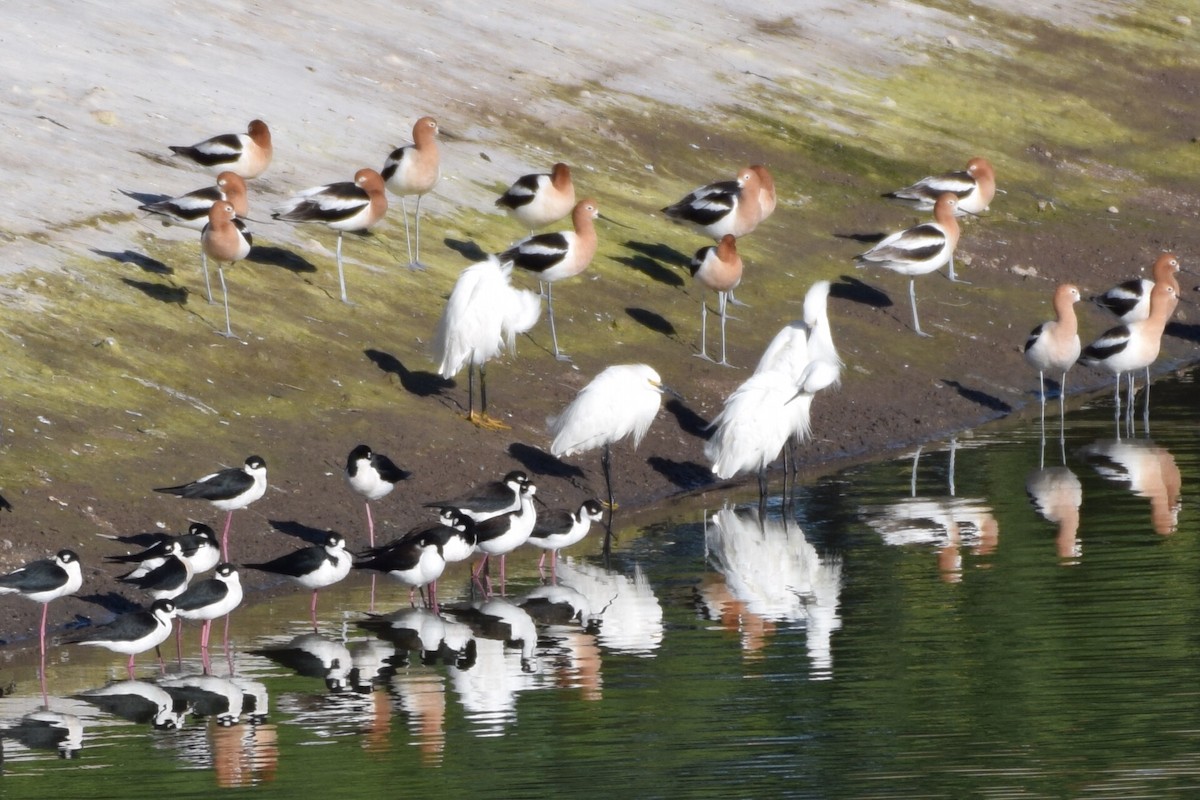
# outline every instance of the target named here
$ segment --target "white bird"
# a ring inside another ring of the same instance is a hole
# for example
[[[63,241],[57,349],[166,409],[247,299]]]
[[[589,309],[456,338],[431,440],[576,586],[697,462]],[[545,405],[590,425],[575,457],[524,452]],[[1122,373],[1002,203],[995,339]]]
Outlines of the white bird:
[[[927,336],[920,328],[916,307],[914,276],[930,273],[949,263],[949,278],[956,282],[952,258],[959,239],[960,229],[956,219],[957,199],[954,194],[944,193],[939,197],[934,209],[934,222],[924,223],[887,236],[873,247],[856,257],[856,267],[877,266],[910,276],[910,300],[912,308],[914,327],[918,335]]]
[[[533,292],[513,288],[510,283],[511,265],[503,265],[493,255],[485,260],[464,269],[457,280],[437,325],[431,349],[441,377],[449,380],[466,366],[468,370],[468,420],[480,427],[495,429],[508,428],[505,424],[488,416],[485,367],[487,362],[498,355],[505,345],[515,351],[515,336],[532,328],[540,315],[540,298]],[[479,371],[480,387],[480,413],[476,415],[474,409],[474,369]]]
[[[676,393],[664,385],[658,373],[646,364],[611,365],[597,375],[560,414],[548,421],[553,440],[550,447],[551,454],[558,457],[603,447],[602,464],[611,516],[613,501],[610,468],[610,445],[628,436],[632,436],[634,449],[640,443],[660,408],[663,392]]]

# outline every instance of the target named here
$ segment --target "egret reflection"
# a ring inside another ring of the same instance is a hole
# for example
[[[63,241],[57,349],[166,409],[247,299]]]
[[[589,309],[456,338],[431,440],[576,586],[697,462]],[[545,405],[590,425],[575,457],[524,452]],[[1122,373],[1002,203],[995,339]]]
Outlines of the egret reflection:
[[[575,590],[585,597],[598,625],[598,640],[604,648],[618,652],[652,657],[661,645],[664,632],[664,611],[640,565],[635,563],[632,576],[608,570],[602,567],[568,557],[559,568],[559,583]]]

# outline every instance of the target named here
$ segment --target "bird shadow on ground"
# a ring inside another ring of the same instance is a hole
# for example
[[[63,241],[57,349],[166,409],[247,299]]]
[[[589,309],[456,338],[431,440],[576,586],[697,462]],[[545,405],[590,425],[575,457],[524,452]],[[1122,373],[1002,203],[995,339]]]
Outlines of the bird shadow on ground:
[[[687,461],[678,461],[656,456],[648,458],[648,465],[678,488],[686,490],[696,489],[712,483],[712,475],[711,470],[698,463]]]
[[[614,258],[615,261],[636,270],[654,281],[674,287],[684,287],[685,281],[674,271],[665,267],[657,261],[642,255],[636,255],[631,257],[625,256]]]
[[[654,332],[674,338],[678,333],[672,323],[659,314],[645,309],[629,307],[625,309],[626,313],[635,321]]]
[[[425,397],[440,394],[444,388],[452,387],[455,382],[442,379],[438,373],[408,370],[401,361],[391,354],[374,349],[368,349],[363,352],[377,367],[386,373],[396,375],[405,391],[420,397]]]
[[[672,266],[677,266],[686,268],[690,265],[692,258],[688,255],[662,243],[639,242],[630,240],[623,243],[624,247],[656,262]]]
[[[467,260],[473,263],[485,260],[489,254],[485,251],[475,242],[446,238],[443,243],[450,249],[458,253]]]
[[[186,287],[178,287],[126,278],[121,278],[122,282],[128,286],[141,292],[151,299],[164,303],[182,306],[186,304],[190,293]]]
[[[835,232],[833,236],[839,239],[855,241],[864,244],[873,245],[878,243],[889,235],[887,232],[859,232],[841,233]]]
[[[80,600],[97,606],[115,615],[127,613],[141,609],[141,605],[115,592],[108,592],[99,594],[79,595]],[[97,624],[89,619],[87,624]]]
[[[323,545],[329,532],[328,530],[316,528],[293,520],[278,520],[270,519],[269,523],[274,530],[289,536],[300,539],[311,545]]]
[[[171,199],[171,195],[159,193],[140,192],[120,189],[121,194],[132,199],[141,205],[148,205]]]
[[[521,464],[527,470],[537,475],[571,480],[584,477],[583,470],[560,459],[538,448],[518,442],[510,445],[508,449],[509,454]]]
[[[13,508],[10,502],[1,495],[0,496],[0,510],[4,510],[12,512]]]
[[[167,275],[174,274],[174,270],[165,264],[144,254],[129,250],[119,252],[113,251],[106,251],[93,248],[91,252],[95,254],[115,261],[119,263],[132,265],[152,274]]]
[[[316,273],[318,270],[316,266],[303,257],[289,250],[274,246],[254,246],[246,260],[256,264],[281,268],[297,274],[304,273]]]
[[[890,297],[882,291],[850,275],[841,275],[837,282],[832,284],[830,290],[830,297],[853,302],[875,308],[884,308],[893,306],[894,304]]]
[[[702,417],[685,405],[685,403],[677,399],[671,399],[665,405],[665,410],[674,416],[680,429],[692,436],[707,440],[711,438],[713,432],[710,427],[710,422]]]
[[[1171,322],[1166,326],[1165,333],[1169,336],[1194,343],[1200,342],[1200,325],[1177,322]]]
[[[1010,413],[1013,409],[1009,404],[994,396],[982,391],[964,386],[956,381],[945,380],[945,384],[956,390],[960,396],[985,408],[1004,414]]]

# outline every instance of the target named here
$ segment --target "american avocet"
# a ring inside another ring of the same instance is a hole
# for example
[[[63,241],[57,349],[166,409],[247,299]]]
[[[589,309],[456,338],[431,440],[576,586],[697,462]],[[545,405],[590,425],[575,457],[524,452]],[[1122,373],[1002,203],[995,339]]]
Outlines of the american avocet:
[[[749,166],[759,178],[759,223],[763,222],[774,213],[777,203],[777,196],[775,183],[772,174],[762,165],[757,164]]]
[[[127,613],[117,617],[111,622],[68,639],[64,643],[103,647],[117,653],[128,654],[127,670],[129,677],[133,678],[135,656],[160,645],[169,637],[176,612],[174,601],[167,599],[155,600],[150,608]]]
[[[413,143],[393,150],[387,158],[381,172],[388,189],[401,197],[410,264],[410,269],[425,269],[420,259],[420,208],[422,196],[433,189],[440,177],[440,158],[437,145],[438,123],[432,116],[426,116],[417,120],[412,131]],[[405,199],[409,195],[417,195],[415,214],[415,255],[412,241],[409,237],[409,230]]]
[[[1180,262],[1173,253],[1163,253],[1158,256],[1152,267],[1152,279],[1132,279],[1121,283],[1102,294],[1092,298],[1093,302],[1111,313],[1124,323],[1145,319],[1149,316],[1149,302],[1151,292],[1155,285],[1161,283],[1172,286],[1178,295],[1180,288],[1176,275],[1180,270]]]
[[[506,555],[526,542],[530,536],[536,523],[537,513],[533,503],[537,485],[527,480],[519,489],[520,505],[518,510],[495,516],[473,525],[476,541],[475,550],[484,555],[473,572],[475,578],[480,578],[492,556],[499,556],[501,567],[501,590],[503,594],[506,580]],[[491,594],[490,577],[485,576],[487,580],[487,592]]]
[[[514,470],[505,474],[502,479],[475,487],[459,497],[425,503],[425,507],[436,509],[441,512],[456,511],[477,522],[482,522],[491,517],[519,509],[521,502],[521,489],[529,480],[528,476],[520,470]]]
[[[986,158],[974,157],[968,161],[965,170],[926,177],[908,187],[884,194],[884,197],[901,201],[914,206],[919,210],[925,211],[933,209],[939,196],[947,192],[954,194],[958,200],[957,214],[978,214],[988,209],[996,190],[994,169]]]
[[[172,540],[165,546],[163,563],[148,572],[136,575],[132,573],[119,577],[118,581],[134,586],[148,593],[155,599],[173,599],[186,590],[193,573],[190,564],[182,558],[182,547],[177,540]]]
[[[369,545],[374,548],[375,542],[373,519],[370,506],[371,501],[380,499],[391,493],[398,483],[410,477],[411,473],[398,467],[385,455],[373,452],[369,445],[361,444],[353,449],[348,456],[345,474],[347,482],[352,489],[364,498],[367,514],[369,533]]]
[[[1062,284],[1056,288],[1053,299],[1056,319],[1042,323],[1032,330],[1024,346],[1024,356],[1027,363],[1038,371],[1042,414],[1044,420],[1046,398],[1044,372],[1050,369],[1061,373],[1059,392],[1061,411],[1066,391],[1066,373],[1080,357],[1081,347],[1074,304],[1080,300],[1080,293],[1076,285]]]
[[[315,630],[317,625],[316,613],[319,590],[339,582],[349,574],[352,559],[347,551],[344,537],[334,532],[328,532],[321,544],[297,549],[266,562],[244,564],[249,568],[283,577],[305,588],[312,590],[310,616]]]
[[[226,562],[216,566],[214,577],[195,583],[174,599],[182,629],[182,619],[201,620],[203,623],[201,637],[201,649],[207,651],[209,644],[211,621],[230,613],[239,606],[243,598],[243,590],[238,572],[233,565]]]
[[[216,508],[228,512],[221,540],[222,559],[229,560],[228,539],[233,511],[244,508],[262,497],[266,490],[266,462],[259,455],[249,456],[242,467],[224,469],[200,478],[195,481],[177,486],[158,488],[154,491],[191,499],[201,499],[207,501]]]
[[[727,233],[739,238],[752,232],[763,218],[761,200],[762,183],[758,172],[751,167],[740,169],[735,180],[712,183],[694,190],[679,201],[661,210],[670,220],[687,225],[718,242]]]
[[[570,169],[565,163],[555,163],[550,173],[527,174],[519,178],[495,201],[495,205],[526,226],[531,232],[557,222],[569,215],[576,205],[575,192]]]
[[[553,283],[579,275],[587,268],[595,254],[598,244],[593,220],[601,215],[594,199],[585,199],[576,204],[572,212],[573,230],[539,234],[523,239],[499,255],[501,263],[511,262],[516,267],[536,274],[539,279],[547,284],[547,298],[550,328],[556,359],[571,360],[559,348],[556,336],[553,306]]]
[[[1120,417],[1120,374],[1146,369],[1157,359],[1160,350],[1162,336],[1167,322],[1178,304],[1178,294],[1172,286],[1164,283],[1154,286],[1150,296],[1150,312],[1148,318],[1112,328],[1082,350],[1079,362],[1107,370],[1116,376],[1115,402],[1117,416]],[[1134,392],[1133,378],[1130,373],[1127,413],[1131,414]]]
[[[226,281],[224,277],[224,264],[232,265],[248,256],[252,246],[252,236],[237,217],[234,207],[230,202],[213,203],[209,213],[208,223],[201,232],[201,247],[206,257],[211,257],[218,265],[218,274],[223,296],[226,324],[226,331],[218,334],[230,338],[235,338],[231,329]]]
[[[532,328],[540,315],[540,298],[532,292],[516,289],[509,284],[511,266],[491,257],[464,269],[457,280],[435,329],[431,350],[433,356],[439,363],[439,375],[448,380],[466,367],[468,371],[468,420],[480,427],[495,429],[508,428],[506,424],[487,416],[486,363],[497,355],[506,346],[515,351],[515,336]],[[480,381],[480,411],[477,416],[474,410],[474,373],[477,369]]]
[[[926,223],[889,235],[869,250],[856,256],[856,267],[877,266],[910,276],[910,296],[915,332],[921,336],[928,336],[920,328],[916,305],[914,276],[929,273],[952,261],[960,231],[955,215],[958,199],[951,193],[943,193],[938,199],[934,209],[934,222]]]
[[[256,119],[250,122],[246,134],[224,134],[215,136],[191,146],[169,146],[172,151],[198,165],[217,172],[231,171],[246,179],[256,178],[266,170],[272,160],[273,148],[270,130],[264,121]]]
[[[726,233],[717,245],[698,249],[689,266],[694,281],[705,289],[716,291],[718,298],[718,310],[721,320],[721,358],[718,364],[729,366],[726,355],[726,330],[728,294],[740,283],[743,271],[743,262],[737,251],[735,236]],[[706,354],[706,328],[707,306],[706,299],[702,297],[701,332],[701,348],[698,357],[713,360]]]
[[[82,586],[82,573],[78,555],[73,551],[64,548],[52,558],[36,560],[0,577],[0,595],[16,593],[43,605],[39,641],[43,673],[44,669],[48,605],[52,600],[73,594]]]
[[[576,511],[561,509],[540,513],[529,537],[526,543],[544,550],[538,564],[540,574],[547,554],[551,556],[551,577],[556,577],[557,554],[560,550],[582,541],[590,530],[591,523],[600,521],[603,517],[603,508],[595,499],[589,499],[582,502]]]
[[[223,171],[217,177],[215,184],[203,187],[179,196],[141,205],[138,208],[159,217],[163,225],[175,225],[201,231],[208,222],[209,211],[214,203],[225,202],[232,204],[237,215],[244,218],[248,213],[248,197],[246,183],[240,176],[231,171]]]
[[[610,526],[613,495],[611,480],[611,445],[630,436],[636,449],[660,409],[663,392],[679,397],[675,391],[664,385],[658,372],[646,364],[625,364],[607,367],[582,389],[560,414],[550,420],[549,431],[552,437],[550,451],[556,458],[603,447],[601,460],[610,511],[609,520]]]
[[[313,222],[323,224],[338,232],[336,253],[341,300],[348,304],[342,261],[342,240],[344,232],[365,232],[374,228],[383,220],[388,207],[383,177],[372,169],[364,168],[356,171],[353,182],[341,182],[310,188],[299,193],[272,213],[273,218],[296,223]]]

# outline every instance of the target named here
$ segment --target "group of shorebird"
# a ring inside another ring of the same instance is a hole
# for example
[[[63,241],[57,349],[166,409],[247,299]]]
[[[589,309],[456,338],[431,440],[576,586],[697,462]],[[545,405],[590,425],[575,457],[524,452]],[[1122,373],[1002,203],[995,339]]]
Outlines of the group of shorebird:
[[[510,285],[513,267],[535,274],[544,284],[555,356],[567,360],[558,343],[553,319],[553,283],[582,274],[596,253],[599,204],[593,199],[576,200],[570,167],[560,162],[549,172],[521,176],[495,202],[531,231],[528,238],[461,271],[438,323],[433,347],[440,374],[447,379],[468,368],[468,417],[480,426],[504,427],[488,415],[484,366],[540,318],[541,296]],[[430,586],[429,603],[436,603],[434,586],[446,563],[483,553],[476,577],[490,555],[503,556],[526,541],[553,551],[580,540],[603,513],[599,502],[587,499],[576,509],[539,515],[533,509],[534,483],[519,471],[457,500],[431,503],[442,516],[385,545],[376,546],[370,503],[388,493],[406,473],[364,445],[350,453],[346,474],[351,486],[366,499],[370,548],[352,557],[339,533],[270,562],[243,565],[282,576],[311,589],[314,622],[318,590],[345,577],[353,566],[386,572],[414,589]],[[219,547],[213,530],[200,524],[184,537],[125,538],[124,543],[146,548],[115,559],[139,566],[122,580],[152,593],[154,604],[73,639],[131,655],[156,646],[168,636],[174,616],[205,620],[202,648],[207,649],[209,621],[227,614],[242,598],[236,571],[227,556],[232,512],[261,498],[266,488],[266,462],[254,455],[241,466],[158,491],[203,500],[228,513]],[[840,382],[842,362],[834,345],[827,310],[830,282],[818,280],[805,295],[803,318],[785,326],[768,345],[753,373],[727,397],[704,451],[720,479],[755,470],[765,495],[765,470],[787,446],[809,436],[809,410],[815,394]],[[352,180],[301,191],[272,213],[280,221],[323,224],[338,232],[337,261],[341,299],[348,302],[341,253],[342,233],[372,230],[385,217],[388,189],[401,197],[411,269],[424,269],[420,260],[420,199],[436,185],[440,172],[437,120],[422,116],[413,127],[413,143],[390,152],[381,171],[359,169]],[[1058,319],[1041,325],[1030,336],[1025,355],[1038,372],[1065,371],[1078,360],[1108,369],[1119,377],[1146,368],[1156,359],[1163,328],[1178,299],[1177,258],[1167,253],[1156,262],[1153,281],[1132,281],[1101,298],[1126,323],[1081,349],[1072,304],[1081,297],[1075,286],[1060,286],[1054,298]],[[255,119],[244,134],[226,134],[172,151],[218,174],[215,185],[141,207],[166,221],[199,229],[209,301],[207,258],[216,260],[225,301],[225,335],[233,337],[223,267],[248,256],[246,181],[259,177],[272,161],[273,148],[268,125]],[[886,236],[856,258],[857,265],[881,267],[909,276],[914,331],[921,336],[913,279],[946,266],[955,281],[954,254],[960,237],[959,215],[986,212],[997,188],[989,161],[976,157],[963,170],[932,176],[885,196],[933,214],[933,220]],[[774,213],[777,201],[774,179],[764,166],[741,168],[733,179],[702,186],[661,210],[667,218],[689,226],[715,243],[697,250],[689,267],[698,286],[717,293],[721,327],[720,364],[727,365],[724,323],[744,269],[736,244]],[[566,456],[600,447],[609,507],[613,505],[609,446],[629,436],[636,448],[660,408],[663,394],[675,394],[651,366],[625,363],[602,370],[550,424],[552,456]],[[0,593],[17,592],[43,604],[80,589],[79,557],[66,549],[52,559],[37,561],[0,578]],[[416,195],[415,237],[409,237],[404,197]],[[707,303],[702,303],[699,356],[708,359],[706,327]],[[570,231],[533,233],[570,216]],[[480,412],[474,412],[474,372],[480,375]],[[192,575],[215,568],[212,579],[189,585]],[[43,608],[41,642],[44,657],[46,612]]]

